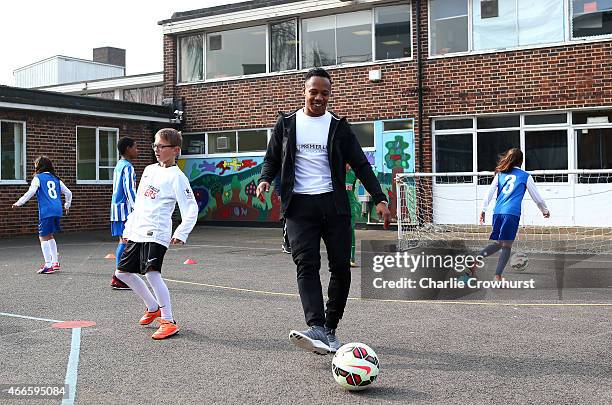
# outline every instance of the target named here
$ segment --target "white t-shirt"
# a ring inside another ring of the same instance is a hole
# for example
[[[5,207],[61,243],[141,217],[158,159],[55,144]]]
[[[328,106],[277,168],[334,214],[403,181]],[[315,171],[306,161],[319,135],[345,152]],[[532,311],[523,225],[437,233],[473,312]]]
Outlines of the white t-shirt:
[[[138,187],[134,209],[126,221],[123,237],[135,242],[154,242],[168,247],[172,237],[186,242],[189,234],[197,222],[198,206],[187,178],[177,166],[163,167],[156,163],[146,167],[144,171]],[[171,217],[175,209],[176,203],[178,203],[182,221],[172,236],[172,221]]]
[[[295,174],[295,182],[293,192],[299,194],[320,194],[333,191],[330,167],[328,157],[327,144],[330,125],[332,117],[329,111],[319,117],[311,117],[305,114],[301,108],[296,115],[296,143]]]

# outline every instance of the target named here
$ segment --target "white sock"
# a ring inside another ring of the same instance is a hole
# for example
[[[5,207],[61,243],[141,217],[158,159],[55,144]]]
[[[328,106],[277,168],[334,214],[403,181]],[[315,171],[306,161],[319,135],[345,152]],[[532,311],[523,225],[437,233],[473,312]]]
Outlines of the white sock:
[[[161,313],[162,319],[172,322],[174,321],[172,314],[171,303],[170,298],[169,291],[166,285],[161,277],[161,273],[157,271],[147,271],[146,276],[147,280],[153,289],[154,292],[161,309]]]
[[[153,295],[148,288],[144,281],[136,274],[116,270],[114,275],[130,287],[137,295],[141,297],[147,307],[147,310],[150,312],[156,311],[160,306]]]
[[[48,241],[51,251],[51,255],[52,263],[59,263],[58,253],[57,249],[57,245],[55,239],[51,239]]]
[[[46,267],[50,267],[52,264],[52,259],[51,248],[49,245],[48,241],[41,241],[41,248],[44,258]]]

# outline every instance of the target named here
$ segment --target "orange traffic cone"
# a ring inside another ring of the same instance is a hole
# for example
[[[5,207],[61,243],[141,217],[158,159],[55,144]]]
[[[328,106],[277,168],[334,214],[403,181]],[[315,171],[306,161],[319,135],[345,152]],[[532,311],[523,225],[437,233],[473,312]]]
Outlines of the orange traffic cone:
[[[194,260],[189,258],[183,262],[185,263],[183,264],[188,265],[193,265],[198,263]]]
[[[115,254],[111,253],[109,253],[103,258],[108,259],[116,259],[116,258]]]

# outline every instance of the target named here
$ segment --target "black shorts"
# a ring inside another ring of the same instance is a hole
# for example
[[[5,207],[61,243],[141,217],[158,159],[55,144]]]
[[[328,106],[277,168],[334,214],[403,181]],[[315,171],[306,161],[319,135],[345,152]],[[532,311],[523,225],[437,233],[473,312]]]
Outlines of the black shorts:
[[[166,246],[153,242],[138,242],[128,241],[125,249],[120,258],[118,270],[131,273],[136,273],[145,274],[147,271],[152,270],[161,272],[164,256],[167,250]]]

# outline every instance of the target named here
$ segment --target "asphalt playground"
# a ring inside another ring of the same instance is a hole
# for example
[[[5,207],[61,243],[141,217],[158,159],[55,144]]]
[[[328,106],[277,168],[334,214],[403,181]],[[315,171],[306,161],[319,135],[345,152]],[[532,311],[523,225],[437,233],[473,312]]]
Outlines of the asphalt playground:
[[[494,295],[432,301],[360,299],[360,268],[354,269],[351,296],[337,335],[344,342],[355,341],[367,343],[377,352],[381,365],[380,377],[370,389],[357,393],[344,392],[331,377],[331,356],[318,356],[295,348],[288,340],[289,329],[305,329],[291,257],[280,250],[281,229],[196,226],[186,246],[171,247],[165,257],[163,274],[171,293],[174,314],[181,333],[162,342],[150,339],[156,326],[140,327],[137,322],[145,307],[132,291],[116,291],[108,287],[115,261],[103,257],[114,250],[117,242],[106,231],[57,235],[62,271],[48,275],[35,274],[41,262],[40,246],[35,235],[4,239],[0,245],[2,292],[0,296],[0,403],[150,404],[267,403],[301,404],[388,403],[442,404],[611,404],[612,396],[612,287],[574,291],[570,299],[500,299]],[[66,398],[12,397],[5,391],[12,386],[58,386],[70,385]],[[394,231],[360,230],[357,239],[395,239]],[[328,279],[324,249],[322,277],[325,286]],[[186,259],[196,260],[197,264],[184,265]]]

